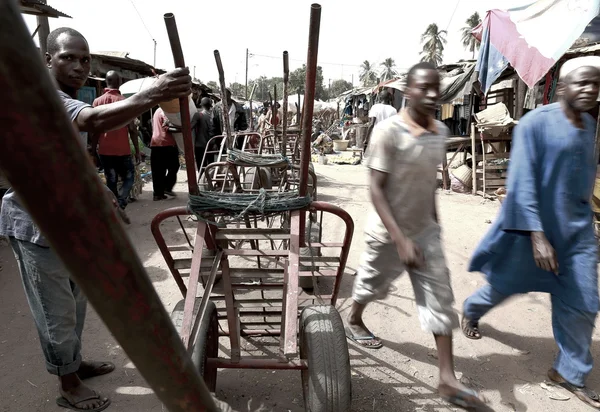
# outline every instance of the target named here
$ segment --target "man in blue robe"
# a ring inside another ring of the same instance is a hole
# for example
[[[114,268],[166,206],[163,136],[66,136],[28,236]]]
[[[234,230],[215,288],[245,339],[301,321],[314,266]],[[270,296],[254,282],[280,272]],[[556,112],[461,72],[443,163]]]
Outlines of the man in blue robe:
[[[585,380],[592,368],[590,348],[595,321],[599,306],[597,267],[598,248],[594,235],[590,202],[598,160],[595,156],[595,121],[587,112],[595,107],[600,88],[600,56],[569,60],[561,70],[559,93],[561,102],[539,108],[523,117],[514,131],[506,198],[498,218],[473,255],[468,271],[480,271],[487,276],[488,284],[477,291],[464,302],[462,330],[469,339],[480,339],[479,320],[489,311],[513,295],[531,292],[551,293],[553,331],[559,351],[553,367],[548,373],[549,379],[574,393],[579,398],[593,407],[600,408],[600,400],[597,394],[585,387]]]

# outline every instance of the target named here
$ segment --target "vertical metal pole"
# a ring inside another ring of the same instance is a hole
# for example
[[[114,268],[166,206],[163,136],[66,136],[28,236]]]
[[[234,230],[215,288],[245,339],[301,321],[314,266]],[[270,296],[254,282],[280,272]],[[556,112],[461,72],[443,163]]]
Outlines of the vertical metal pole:
[[[302,123],[300,163],[300,176],[299,191],[301,196],[305,196],[307,193],[309,164],[311,160],[311,143],[312,121],[316,88],[317,63],[320,27],[321,11],[321,6],[315,3],[311,5],[311,9],[309,39],[307,58],[304,104]]]
[[[284,85],[283,92],[283,105],[282,128],[282,152],[281,152],[284,157],[287,155],[287,136],[288,114],[288,100],[289,72],[289,55],[287,51],[283,51],[283,62],[284,74],[283,81]]]
[[[273,126],[273,130],[275,138],[275,141],[277,138],[277,132],[276,127],[274,123],[274,119],[276,119],[278,114],[277,103],[277,86],[278,85],[274,84],[273,89],[273,97],[271,111],[271,123]]]
[[[246,52],[246,58],[245,77],[245,100],[248,100],[248,70],[249,64],[248,66],[249,60],[249,51],[247,47]]]
[[[254,124],[253,105],[253,100],[255,92],[257,87],[257,83],[255,82],[252,89],[249,99],[250,113],[250,127],[253,132],[254,130]]]
[[[196,177],[196,173],[194,157],[194,145],[192,137],[189,101],[188,97],[179,99],[180,110],[182,126],[182,131],[184,142],[184,154],[186,162],[186,171],[188,182],[189,193],[193,195],[198,195],[199,191]],[[175,66],[181,68],[185,67],[185,63],[178,32],[175,17],[172,13],[165,13],[164,19],[174,59]]]
[[[221,91],[222,114],[223,130],[225,134],[226,142],[226,146],[229,151],[233,146],[233,139],[229,116],[229,108],[226,95],[227,93],[223,67],[219,51],[215,49],[214,54],[216,63],[219,75],[219,79]]]
[[[0,89],[4,91],[0,104],[0,124],[4,125],[0,142],[0,164],[22,204],[32,217],[77,284],[83,291],[103,321],[167,409],[172,412],[219,411],[186,351],[135,250],[106,195],[105,189],[80,142],[79,138],[66,114],[62,103],[25,25],[15,0],[0,1]]]

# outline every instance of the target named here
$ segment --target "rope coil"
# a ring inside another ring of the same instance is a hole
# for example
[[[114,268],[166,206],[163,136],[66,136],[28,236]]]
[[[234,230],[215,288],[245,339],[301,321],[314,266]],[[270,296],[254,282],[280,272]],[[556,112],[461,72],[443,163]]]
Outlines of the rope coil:
[[[288,158],[280,154],[259,154],[244,152],[238,149],[232,149],[228,151],[228,162],[238,165],[244,165],[260,167],[284,167],[289,166],[290,163]]]
[[[303,209],[309,206],[312,200],[309,196],[300,197],[298,191],[285,192],[281,193],[269,193],[264,189],[260,189],[258,194],[252,193],[230,193],[202,192],[198,195],[189,195],[188,209],[198,218],[207,221],[204,216],[210,212],[219,212],[233,217],[230,222],[240,221],[250,214],[258,214],[263,216],[295,210]]]

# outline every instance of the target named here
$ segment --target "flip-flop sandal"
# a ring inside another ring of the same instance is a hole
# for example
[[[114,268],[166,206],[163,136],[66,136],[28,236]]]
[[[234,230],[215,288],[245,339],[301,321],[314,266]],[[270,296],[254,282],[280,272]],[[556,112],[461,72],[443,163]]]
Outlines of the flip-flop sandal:
[[[371,333],[369,336],[355,336],[350,329],[346,327],[345,329],[346,333],[346,337],[360,346],[364,348],[371,349],[378,349],[382,347],[383,343]],[[370,341],[368,340],[377,342],[372,345],[366,344],[366,341]]]
[[[473,340],[480,340],[482,337],[478,327],[478,322],[474,322],[470,320],[463,316],[461,320],[461,328],[463,333],[466,338]],[[472,334],[467,333],[472,331]]]
[[[474,409],[484,404],[479,398],[479,394],[475,390],[470,389],[466,390],[458,390],[456,394],[451,396],[446,395],[442,396],[443,400],[454,405],[467,409]],[[474,403],[470,398],[475,398],[476,400]]]
[[[564,380],[560,374],[556,370],[551,369],[548,373],[548,378],[555,384],[565,389],[573,394],[582,401],[588,405],[596,409],[600,410],[600,406],[595,405],[590,402],[595,402],[596,404],[600,404],[600,397],[597,393],[590,389],[586,387],[579,387],[575,386]],[[562,381],[557,380],[556,376],[560,377]]]
[[[88,361],[84,363],[88,366],[82,371],[78,371],[77,374],[80,379],[84,380],[108,374],[115,370],[115,365],[111,362],[100,362]]]
[[[58,397],[56,400],[57,405],[63,408],[70,409],[75,411],[98,412],[102,411],[108,408],[111,403],[110,398],[101,406],[95,408],[89,409],[83,409],[77,406],[78,405],[84,402],[92,400],[99,400],[101,396],[94,392],[95,395],[82,399],[77,402],[73,404],[69,402],[66,398],[62,397]]]

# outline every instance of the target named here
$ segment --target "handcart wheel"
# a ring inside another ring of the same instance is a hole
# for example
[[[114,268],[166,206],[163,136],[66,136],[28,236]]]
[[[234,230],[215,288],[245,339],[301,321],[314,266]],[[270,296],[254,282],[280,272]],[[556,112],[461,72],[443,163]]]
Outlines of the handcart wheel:
[[[218,340],[219,336],[218,313],[215,304],[211,301],[209,301],[206,308],[206,312],[199,327],[197,338],[192,354],[192,360],[194,364],[198,369],[208,388],[212,392],[216,391],[217,373],[217,368],[213,368],[207,367],[206,362],[207,358],[214,358],[218,357]],[[184,301],[182,300],[177,304],[172,313],[171,318],[177,330],[180,331],[183,319],[183,313]]]
[[[351,374],[348,348],[342,319],[336,309],[330,305],[317,305],[307,307],[302,311],[300,321],[300,352],[301,358],[307,361],[308,369],[302,371],[302,379],[305,407],[306,412],[349,412],[351,408]]]

